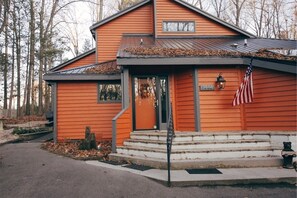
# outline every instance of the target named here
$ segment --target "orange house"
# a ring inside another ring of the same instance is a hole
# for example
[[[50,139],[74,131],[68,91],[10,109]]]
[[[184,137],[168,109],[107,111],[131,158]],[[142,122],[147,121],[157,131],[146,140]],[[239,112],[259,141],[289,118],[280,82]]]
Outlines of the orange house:
[[[247,32],[223,21],[181,0],[145,0],[131,7],[94,24],[90,28],[96,43],[96,48],[52,69],[43,77],[52,87],[52,97],[54,117],[54,134],[55,141],[63,141],[69,139],[84,139],[84,131],[86,126],[90,126],[97,139],[112,139],[113,145],[113,151],[135,131],[149,130],[154,131],[166,130],[169,110],[172,106],[173,119],[176,131],[207,132],[262,131],[296,131],[296,81],[296,56],[288,56],[288,52],[296,50],[296,41],[258,38]],[[234,95],[241,83],[246,70],[251,60],[253,56],[253,82],[254,98],[252,103],[232,106]],[[220,75],[226,80],[224,88],[217,86],[217,78]]]

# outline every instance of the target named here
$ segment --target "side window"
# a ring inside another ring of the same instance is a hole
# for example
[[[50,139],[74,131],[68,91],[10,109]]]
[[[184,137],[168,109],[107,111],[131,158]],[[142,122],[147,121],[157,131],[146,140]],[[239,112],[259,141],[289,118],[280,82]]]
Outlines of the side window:
[[[99,82],[98,85],[98,101],[99,103],[104,102],[121,102],[122,96],[121,87],[121,83],[119,82]]]
[[[166,32],[195,32],[195,22],[193,21],[163,21],[163,31]]]

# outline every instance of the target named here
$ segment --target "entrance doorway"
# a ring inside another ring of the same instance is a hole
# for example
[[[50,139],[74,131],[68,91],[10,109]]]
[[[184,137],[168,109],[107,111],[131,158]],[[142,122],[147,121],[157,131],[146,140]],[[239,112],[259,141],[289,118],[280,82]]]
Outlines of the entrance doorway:
[[[134,130],[165,130],[167,125],[169,97],[168,90],[168,78],[165,76],[133,76],[133,116],[134,120],[133,124]]]

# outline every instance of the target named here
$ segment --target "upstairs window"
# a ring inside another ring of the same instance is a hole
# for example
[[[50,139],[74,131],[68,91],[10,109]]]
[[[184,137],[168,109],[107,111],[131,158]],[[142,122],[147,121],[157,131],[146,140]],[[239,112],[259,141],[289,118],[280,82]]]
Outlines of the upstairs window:
[[[100,82],[98,85],[98,102],[121,102],[122,96],[121,90],[121,86],[120,82]]]
[[[195,32],[195,22],[193,21],[163,21],[163,31],[166,32]]]

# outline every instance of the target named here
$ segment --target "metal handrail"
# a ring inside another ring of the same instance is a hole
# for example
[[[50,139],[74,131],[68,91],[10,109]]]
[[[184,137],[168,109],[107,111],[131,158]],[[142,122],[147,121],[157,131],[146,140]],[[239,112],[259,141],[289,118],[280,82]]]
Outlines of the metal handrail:
[[[175,137],[174,126],[173,116],[172,107],[172,103],[170,103],[169,110],[169,114],[167,126],[167,137],[166,141],[167,145],[167,161],[168,179],[167,184],[169,188],[171,185],[171,176],[170,172],[171,166],[170,159],[172,144],[173,138]]]

